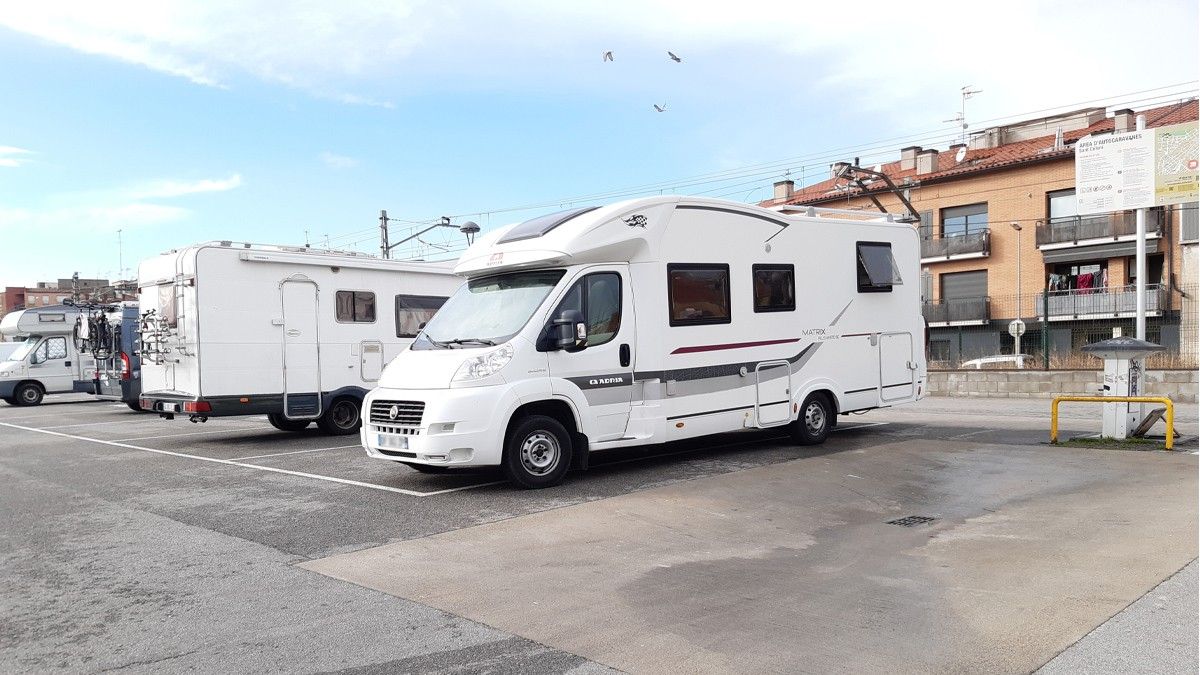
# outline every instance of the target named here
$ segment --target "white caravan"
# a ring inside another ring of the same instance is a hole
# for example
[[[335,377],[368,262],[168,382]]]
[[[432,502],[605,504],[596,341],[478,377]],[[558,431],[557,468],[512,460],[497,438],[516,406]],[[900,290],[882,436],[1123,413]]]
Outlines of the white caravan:
[[[391,362],[363,405],[370,417],[360,436],[369,457],[398,461],[428,473],[465,465],[500,465],[519,486],[540,487],[558,483],[572,466],[586,468],[588,452],[789,424],[798,443],[821,443],[840,414],[916,401],[925,389],[924,327],[918,289],[919,246],[915,229],[884,214],[813,209],[797,215],[727,201],[678,197],[655,197],[553,214],[502,228],[480,239],[463,255],[454,271],[468,279],[401,356]]]
[[[407,263],[351,253],[224,242],[211,242],[171,251],[141,263],[139,270],[141,321],[141,408],[170,419],[181,413],[198,422],[213,416],[267,414],[271,423],[281,430],[300,431],[315,420],[325,433],[344,434],[358,430],[362,398],[375,384],[385,363],[409,345],[421,327],[462,281],[453,275],[449,263]]]
[[[27,309],[8,313],[0,321],[0,336],[7,340],[19,336],[24,340],[17,349],[0,362],[0,399],[11,405],[39,405],[45,394],[77,392],[94,393],[95,360],[89,353],[79,351],[72,336],[80,310],[72,306],[57,305]]]

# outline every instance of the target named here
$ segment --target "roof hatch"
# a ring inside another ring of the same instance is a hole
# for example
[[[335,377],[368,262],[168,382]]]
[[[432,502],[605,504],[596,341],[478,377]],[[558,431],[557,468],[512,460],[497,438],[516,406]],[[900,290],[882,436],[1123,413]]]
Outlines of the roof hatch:
[[[541,237],[566,222],[574,218],[599,208],[598,205],[561,211],[553,213],[522,222],[514,227],[495,243],[500,244]]]

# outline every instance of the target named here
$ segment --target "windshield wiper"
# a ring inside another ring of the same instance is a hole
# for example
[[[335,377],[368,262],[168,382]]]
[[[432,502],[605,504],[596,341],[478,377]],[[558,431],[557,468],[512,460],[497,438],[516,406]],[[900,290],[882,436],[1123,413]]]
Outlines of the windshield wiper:
[[[457,338],[446,341],[446,344],[456,344],[460,345],[467,344],[480,344],[488,346],[493,346],[497,343],[492,340],[481,338]]]

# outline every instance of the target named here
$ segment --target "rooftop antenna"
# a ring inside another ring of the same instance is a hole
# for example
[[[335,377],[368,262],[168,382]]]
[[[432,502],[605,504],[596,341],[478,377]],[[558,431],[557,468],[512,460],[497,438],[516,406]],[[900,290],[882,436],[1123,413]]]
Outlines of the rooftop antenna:
[[[963,144],[967,142],[967,137],[968,123],[966,117],[966,103],[968,99],[972,98],[975,94],[982,93],[982,90],[971,89],[973,85],[966,85],[961,88],[961,106],[960,111],[956,117],[956,120],[961,123],[962,133],[963,131],[962,140]]]
[[[118,278],[124,277],[123,252],[122,229],[117,229],[118,239],[118,253],[119,257]]]

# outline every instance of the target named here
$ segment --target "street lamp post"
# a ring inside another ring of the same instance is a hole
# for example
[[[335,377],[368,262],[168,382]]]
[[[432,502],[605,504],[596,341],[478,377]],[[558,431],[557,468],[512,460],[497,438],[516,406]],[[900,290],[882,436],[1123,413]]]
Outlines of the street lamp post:
[[[1016,318],[1017,328],[1012,332],[1014,339],[1014,355],[1020,358],[1021,352],[1021,336],[1024,327],[1020,316],[1021,312],[1021,245],[1020,245],[1022,226],[1017,222],[1011,222],[1010,225],[1017,233],[1017,245],[1016,300]]]

